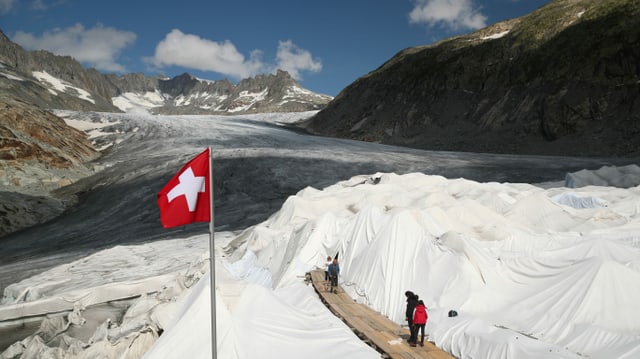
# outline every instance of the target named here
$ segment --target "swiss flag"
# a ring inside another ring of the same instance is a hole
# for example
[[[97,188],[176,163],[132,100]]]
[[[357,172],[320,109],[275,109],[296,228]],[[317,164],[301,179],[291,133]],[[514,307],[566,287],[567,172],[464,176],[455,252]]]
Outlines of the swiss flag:
[[[165,186],[158,194],[158,204],[160,211],[160,218],[164,228],[169,228],[196,222],[206,222],[210,221],[210,186],[209,171],[210,161],[209,150],[208,148],[186,164]]]

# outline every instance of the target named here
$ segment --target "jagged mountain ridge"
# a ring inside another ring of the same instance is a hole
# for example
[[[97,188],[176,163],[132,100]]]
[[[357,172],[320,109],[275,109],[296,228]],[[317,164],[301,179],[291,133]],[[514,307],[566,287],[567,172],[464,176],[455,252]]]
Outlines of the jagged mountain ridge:
[[[292,112],[318,110],[325,106],[332,98],[330,96],[317,94],[303,88],[286,71],[278,70],[276,74],[258,75],[252,78],[243,79],[236,85],[227,80],[214,81],[199,79],[187,73],[168,79],[157,78],[151,87],[148,82],[146,77],[146,88],[140,89],[140,82],[122,85],[120,93],[113,97],[113,103],[123,111],[127,111],[141,104],[155,114],[187,115],[192,114],[227,114],[277,112]],[[133,75],[124,75],[129,77]]]
[[[405,49],[375,70],[357,80],[342,91],[333,101],[306,124],[307,129],[318,134],[428,149],[477,152],[593,156],[638,156],[640,145],[640,0],[555,0],[528,15],[496,24],[467,35],[451,38],[431,45]]]
[[[216,81],[199,79],[187,73],[171,78],[153,77],[138,73],[121,75],[103,74],[94,69],[86,69],[71,56],[58,56],[46,51],[27,51],[15,44],[0,30],[0,97],[16,98],[46,108],[109,112],[113,111],[144,110],[158,114],[228,114],[268,112],[287,112],[317,110],[325,106],[333,98],[327,95],[317,94],[305,89],[285,71],[278,70],[276,74],[261,75],[242,80],[236,85],[227,80]]]

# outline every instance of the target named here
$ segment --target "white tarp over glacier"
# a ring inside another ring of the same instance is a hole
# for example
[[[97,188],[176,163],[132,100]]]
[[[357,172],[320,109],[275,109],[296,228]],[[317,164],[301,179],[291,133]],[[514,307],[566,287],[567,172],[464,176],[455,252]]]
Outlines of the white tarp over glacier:
[[[357,301],[365,303],[398,323],[404,323],[404,291],[413,290],[429,307],[430,320],[427,326],[430,340],[459,358],[635,358],[640,356],[640,242],[640,187],[622,188],[595,186],[544,189],[530,184],[486,183],[417,174],[380,173],[369,176],[358,176],[321,190],[308,188],[289,198],[271,218],[242,232],[222,234],[217,250],[218,352],[220,358],[380,357],[326,310],[309,287],[301,283],[306,271],[322,266],[327,255],[339,254],[343,287]],[[144,358],[210,357],[209,294],[206,261],[206,235],[183,239],[193,251],[194,262],[177,267],[174,281],[152,291],[125,318],[131,321],[98,328],[89,341],[49,350],[54,358],[73,352],[80,358],[91,351],[114,354],[107,357],[136,357],[130,348],[150,349]],[[56,281],[54,296],[64,296],[64,270],[54,269],[8,289],[12,293],[47,293],[46,282]],[[178,239],[143,250],[113,250],[128,270],[122,269],[121,277],[131,282],[136,278],[122,273],[143,271],[144,265],[124,260],[127,252],[158,259],[181,247]],[[48,350],[33,336],[7,350],[1,358],[9,358],[7,351]],[[102,284],[112,275],[104,272],[94,282]],[[460,315],[450,319],[445,313],[454,308]],[[67,273],[78,267],[78,263],[67,266]],[[147,277],[158,270],[150,268]],[[109,250],[101,253],[108,259]]]

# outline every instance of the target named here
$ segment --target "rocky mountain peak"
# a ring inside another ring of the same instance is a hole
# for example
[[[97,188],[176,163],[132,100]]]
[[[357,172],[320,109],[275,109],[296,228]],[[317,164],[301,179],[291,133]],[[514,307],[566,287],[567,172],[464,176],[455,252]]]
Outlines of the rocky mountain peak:
[[[102,74],[94,69],[86,69],[74,59],[68,56],[58,56],[46,51],[26,51],[2,33],[0,37],[0,61],[11,76],[0,76],[0,95],[5,94],[19,98],[45,108],[67,109],[91,111],[116,111],[141,110],[161,114],[215,114],[302,111],[319,109],[331,100],[330,96],[316,94],[301,87],[287,72],[279,70],[274,74],[265,74],[242,80],[236,85],[226,79],[213,81],[200,79],[186,72],[173,78],[155,77],[140,74]],[[246,95],[264,92],[264,96],[254,96],[250,101]],[[293,87],[301,89],[294,91],[285,90]]]
[[[161,92],[166,93],[173,97],[178,96],[181,94],[187,94],[191,92],[196,85],[200,83],[200,80],[199,80],[190,74],[186,72],[173,78],[167,79],[163,79],[159,81],[159,88]]]
[[[290,76],[290,74],[286,71],[278,69],[276,74],[261,74],[256,76],[252,78],[244,79],[238,83],[238,87],[242,87],[247,88],[253,86],[263,87],[270,86],[276,87],[289,86],[300,86],[298,82]]]

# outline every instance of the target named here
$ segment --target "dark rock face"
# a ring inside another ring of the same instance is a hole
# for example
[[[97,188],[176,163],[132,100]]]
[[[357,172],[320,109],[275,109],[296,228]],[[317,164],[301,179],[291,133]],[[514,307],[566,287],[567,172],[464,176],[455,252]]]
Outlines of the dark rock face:
[[[496,24],[471,34],[454,38],[429,46],[406,49],[372,72],[362,77],[341,92],[329,105],[306,124],[307,129],[320,134],[428,149],[504,153],[594,156],[639,156],[640,149],[640,0],[557,0],[524,17]]]
[[[139,93],[152,92],[159,88],[159,79],[157,78],[147,76],[141,73],[131,73],[119,76],[114,74],[105,75],[107,80],[114,85],[115,91],[109,93],[109,98],[117,96],[124,92],[132,92]]]

